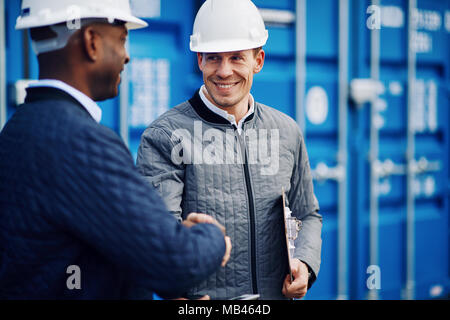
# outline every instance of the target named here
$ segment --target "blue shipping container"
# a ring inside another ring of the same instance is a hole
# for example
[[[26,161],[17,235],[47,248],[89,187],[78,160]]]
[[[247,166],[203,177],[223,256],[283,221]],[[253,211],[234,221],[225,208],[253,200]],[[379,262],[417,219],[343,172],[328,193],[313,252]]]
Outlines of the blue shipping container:
[[[321,272],[306,299],[426,299],[444,297],[449,294],[449,231],[450,174],[449,170],[450,0],[254,0],[264,17],[269,34],[264,70],[255,76],[252,92],[257,101],[276,108],[294,118],[304,132],[314,178],[315,189],[324,219]],[[135,158],[143,130],[162,113],[191,97],[202,83],[202,75],[198,69],[196,55],[189,51],[189,38],[196,13],[203,0],[132,0],[132,6],[136,13],[149,23],[149,28],[130,32],[128,46],[131,60],[123,74],[120,97],[99,104],[103,111],[102,123],[121,135]],[[14,113],[17,93],[14,89],[19,80],[38,78],[38,65],[26,33],[13,30],[20,7],[20,0],[1,1],[5,6],[5,39],[7,102],[7,119]]]

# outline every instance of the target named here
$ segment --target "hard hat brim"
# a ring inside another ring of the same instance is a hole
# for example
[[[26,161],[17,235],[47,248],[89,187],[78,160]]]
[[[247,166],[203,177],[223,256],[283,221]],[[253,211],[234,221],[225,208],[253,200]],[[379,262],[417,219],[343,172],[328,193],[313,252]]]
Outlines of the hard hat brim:
[[[125,26],[129,30],[134,30],[143,28],[148,27],[148,23],[143,20],[131,15],[122,13],[114,16],[114,19],[126,22]],[[18,17],[16,23],[15,29],[18,30],[29,29],[34,28],[43,27],[42,20],[30,17],[21,18],[23,17]],[[59,19],[47,19],[45,24],[49,26],[63,23],[68,21],[63,19]],[[93,15],[86,15],[81,19],[100,18],[108,18],[108,17]]]
[[[133,16],[128,16],[130,17],[126,20],[122,20],[126,22],[126,26],[128,30],[133,30],[140,29],[148,27],[148,23],[143,20]]]
[[[231,52],[248,50],[257,48],[262,47],[266,44],[267,38],[263,41],[249,43],[249,41],[245,39],[241,40],[242,41],[236,40],[228,40],[212,41],[204,43],[197,45],[190,44],[190,49],[192,52],[205,53],[214,53]]]

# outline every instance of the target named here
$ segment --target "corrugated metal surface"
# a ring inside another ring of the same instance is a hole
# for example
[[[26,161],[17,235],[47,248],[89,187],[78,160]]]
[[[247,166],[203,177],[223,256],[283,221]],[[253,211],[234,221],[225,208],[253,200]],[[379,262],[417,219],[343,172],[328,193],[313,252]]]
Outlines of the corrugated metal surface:
[[[164,0],[166,1],[153,0],[149,1],[134,1],[135,6],[148,7],[152,2],[154,7],[160,9],[149,12],[147,20],[149,27],[145,29],[130,32],[129,51],[132,59],[127,68],[127,77],[129,81],[129,105],[128,109],[129,139],[129,145],[134,157],[136,157],[141,135],[144,129],[155,119],[170,108],[190,98],[193,94],[194,83],[199,83],[200,79],[194,75],[196,56],[189,51],[189,40],[196,10],[194,2],[190,1]]]
[[[353,113],[354,140],[351,157],[356,178],[352,188],[356,197],[352,213],[355,233],[351,240],[357,245],[353,248],[352,269],[354,273],[352,297],[362,299],[370,296],[365,281],[368,277],[367,269],[371,262],[371,247],[381,272],[381,290],[375,290],[381,299],[418,298],[433,298],[448,289],[448,201],[446,197],[446,178],[448,174],[448,126],[445,121],[448,117],[448,88],[445,81],[449,71],[448,34],[442,23],[449,1],[417,1],[418,11],[413,10],[412,14],[417,20],[417,36],[412,37],[412,46],[416,48],[416,66],[415,71],[417,79],[412,88],[412,103],[408,106],[409,87],[408,82],[408,1],[380,1],[382,17],[380,34],[379,69],[379,78],[385,88],[384,93],[371,106],[367,105]],[[370,31],[366,28],[358,28],[358,44],[353,71],[353,77],[369,77],[371,73],[370,59],[372,54],[370,44]],[[412,180],[414,224],[412,229],[408,227],[407,187],[408,183],[408,153],[412,149],[413,155],[409,162]],[[378,224],[375,231],[370,228],[370,195],[375,195]],[[369,129],[372,123],[378,134],[378,145],[372,145]],[[364,24],[364,13],[369,4],[359,7],[358,24]],[[408,141],[408,112],[411,112],[412,126],[412,140]],[[367,159],[374,147],[379,151],[371,166]],[[371,188],[369,184],[371,168],[376,172],[376,184]],[[413,272],[412,287],[406,290],[408,269]],[[377,231],[376,244],[371,244],[370,235]],[[413,249],[413,256],[408,257],[408,249]],[[413,241],[407,238],[412,234]],[[370,108],[376,108],[372,114]]]
[[[315,180],[315,188],[324,218],[322,264],[320,276],[308,295],[307,299],[363,299],[370,298],[391,299],[408,298],[425,299],[442,296],[449,293],[449,227],[450,175],[449,170],[450,0],[296,0],[254,0],[255,4],[262,9],[270,35],[266,49],[266,61],[263,71],[255,77],[252,92],[257,100],[278,109],[295,118],[304,131]],[[136,0],[132,2],[137,12],[149,22],[150,28],[131,32],[128,45],[132,60],[127,67],[123,79],[121,97],[100,104],[103,110],[103,123],[122,135],[135,157],[142,132],[148,124],[164,111],[191,97],[203,81],[194,56],[189,50],[189,39],[195,14],[202,0]],[[6,79],[10,86],[20,79],[37,77],[36,59],[19,32],[14,31],[15,18],[19,12],[20,0],[6,1]],[[374,102],[357,105],[349,98],[348,86],[352,79],[371,78],[379,80],[384,89]],[[409,14],[413,17],[411,26],[418,29],[408,37]],[[8,103],[8,116],[12,115],[15,107]],[[408,40],[415,51],[408,51]],[[380,289],[368,290],[379,285]]]
[[[0,131],[5,124],[7,120],[6,99],[6,24],[2,22],[5,21],[5,9],[4,0],[0,0],[0,21],[3,23],[0,23]]]
[[[323,232],[322,264],[319,278],[307,298],[328,299],[334,299],[338,297],[339,273],[338,219],[338,180],[339,175],[338,164],[338,146],[339,124],[338,104],[339,98],[338,86],[339,68],[339,35],[338,31],[339,23],[339,5],[337,1],[329,0],[324,2],[320,1],[307,1],[306,12],[306,85],[304,105],[306,124],[306,141],[312,168],[316,175],[315,189],[324,219]],[[341,168],[341,174],[345,172],[345,168]]]

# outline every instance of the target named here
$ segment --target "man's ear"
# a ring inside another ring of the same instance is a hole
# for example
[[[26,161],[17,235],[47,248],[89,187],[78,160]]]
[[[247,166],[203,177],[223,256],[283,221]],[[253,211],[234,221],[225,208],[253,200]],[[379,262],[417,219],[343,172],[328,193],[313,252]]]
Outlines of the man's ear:
[[[198,53],[197,51],[197,56],[198,64],[200,71],[204,71],[202,70],[203,66],[202,68],[203,58],[203,53]]]
[[[94,62],[98,60],[101,52],[101,38],[94,26],[87,26],[86,28],[82,29],[82,41],[84,49],[85,52],[87,57],[90,61]]]
[[[262,69],[264,65],[265,59],[265,52],[262,48],[258,53],[255,59],[256,63],[255,62],[254,72],[255,74],[260,72]]]

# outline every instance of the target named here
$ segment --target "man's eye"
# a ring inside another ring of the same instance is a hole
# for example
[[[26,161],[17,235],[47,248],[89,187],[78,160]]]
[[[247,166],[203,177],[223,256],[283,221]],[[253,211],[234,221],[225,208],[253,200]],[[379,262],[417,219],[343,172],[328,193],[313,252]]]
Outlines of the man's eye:
[[[214,56],[210,56],[206,58],[208,59],[206,60],[211,61],[218,61],[218,57]]]
[[[232,60],[238,61],[242,60],[242,57],[240,56],[234,56],[233,55]]]

